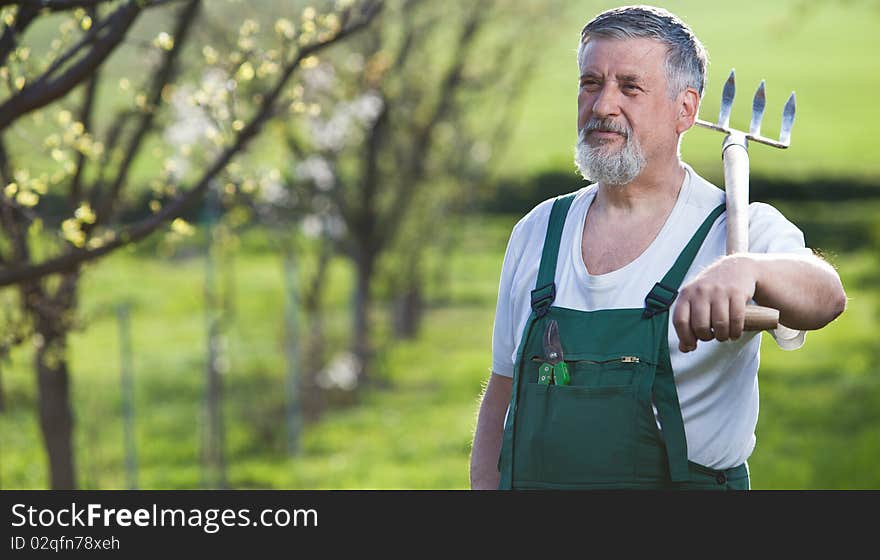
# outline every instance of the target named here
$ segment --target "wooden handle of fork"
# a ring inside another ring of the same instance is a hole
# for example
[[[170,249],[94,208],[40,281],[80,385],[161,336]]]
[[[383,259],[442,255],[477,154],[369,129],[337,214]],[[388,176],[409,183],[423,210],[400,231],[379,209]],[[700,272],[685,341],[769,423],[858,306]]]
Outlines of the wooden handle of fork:
[[[725,138],[722,153],[724,167],[727,220],[727,254],[742,253],[748,252],[749,246],[748,232],[749,178],[749,160],[745,135],[741,133],[732,133]],[[749,331],[772,330],[778,327],[779,311],[774,309],[749,304],[746,309],[744,330]]]
[[[779,324],[779,311],[771,308],[754,305],[746,306],[744,331],[753,331],[772,330],[777,328]]]

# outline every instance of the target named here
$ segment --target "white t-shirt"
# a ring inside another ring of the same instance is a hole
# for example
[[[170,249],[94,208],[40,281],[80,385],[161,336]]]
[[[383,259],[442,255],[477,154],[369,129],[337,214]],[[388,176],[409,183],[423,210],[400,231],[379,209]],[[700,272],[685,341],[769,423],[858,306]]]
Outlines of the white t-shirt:
[[[697,349],[689,353],[680,353],[670,311],[669,350],[686,433],[689,460],[711,468],[724,469],[742,464],[754,450],[759,398],[757,374],[759,363],[760,333],[746,333],[737,341],[698,341]],[[601,275],[589,275],[582,258],[581,244],[586,213],[597,192],[597,185],[586,186],[577,192],[567,216],[562,234],[555,278],[557,292],[554,305],[584,311],[620,308],[643,308],[645,296],[672,266],[682,250],[711,211],[724,201],[724,192],[697,175],[690,167],[685,166],[686,175],[675,206],[658,235],[642,254],[623,268]],[[535,287],[545,235],[554,198],[540,204],[518,222],[512,231],[503,263],[493,334],[493,373],[512,377],[520,339],[531,312],[530,293]],[[802,232],[773,207],[761,202],[749,205],[749,251],[755,253],[812,254],[805,246]],[[712,227],[684,280],[683,284],[726,253],[726,214],[722,214]],[[782,329],[772,334],[781,348],[793,350],[803,345],[805,332]]]

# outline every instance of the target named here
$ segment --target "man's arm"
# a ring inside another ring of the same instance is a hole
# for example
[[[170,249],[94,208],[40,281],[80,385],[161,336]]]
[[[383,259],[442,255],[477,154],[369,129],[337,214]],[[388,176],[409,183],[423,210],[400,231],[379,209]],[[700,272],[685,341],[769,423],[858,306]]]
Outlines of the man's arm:
[[[697,341],[738,339],[742,335],[746,305],[750,298],[760,305],[780,310],[780,324],[796,330],[816,330],[828,324],[844,311],[847,300],[839,275],[831,265],[816,256],[785,254],[748,254],[725,255],[680,289],[673,313],[673,323],[680,341],[679,347],[684,353],[696,349]]]
[[[492,373],[482,399],[476,426],[471,455],[470,472],[471,488],[475,490],[494,490],[498,488],[500,476],[497,466],[501,448],[505,415],[511,397],[512,385],[512,378]]]

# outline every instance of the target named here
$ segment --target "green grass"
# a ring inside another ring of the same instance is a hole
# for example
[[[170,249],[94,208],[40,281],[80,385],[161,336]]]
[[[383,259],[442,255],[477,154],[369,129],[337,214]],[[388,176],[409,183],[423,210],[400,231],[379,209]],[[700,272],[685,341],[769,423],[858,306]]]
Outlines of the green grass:
[[[450,302],[430,309],[418,339],[392,342],[383,334],[378,359],[380,384],[366,393],[361,403],[337,409],[304,431],[299,456],[285,455],[280,261],[269,251],[239,253],[235,264],[237,315],[229,334],[225,411],[229,484],[237,488],[407,489],[468,487],[468,456],[479,396],[490,369],[491,332],[498,277],[507,235],[516,218],[502,217],[487,221],[468,220],[459,229],[463,243],[451,260]],[[90,320],[71,342],[78,473],[81,486],[89,488],[124,488],[125,482],[117,329],[113,309],[117,301],[131,300],[139,478],[142,488],[200,488],[203,475],[200,465],[204,355],[204,319],[201,296],[202,260],[165,261],[121,252],[88,273],[82,296],[83,309]],[[826,329],[809,334],[806,347],[796,352],[782,352],[765,336],[760,377],[761,401],[757,448],[750,460],[754,488],[880,488],[880,474],[874,466],[880,451],[880,386],[872,370],[880,352],[874,339],[880,302],[872,286],[880,264],[874,254],[839,255],[838,263],[851,300],[849,311]],[[0,482],[3,488],[46,488],[45,461],[36,420],[35,385],[27,349],[20,349],[2,372],[9,410],[0,415]],[[328,321],[331,340],[343,347],[347,328],[349,272],[344,263],[336,262],[328,292]],[[373,318],[385,333],[386,315],[380,308]]]
[[[452,272],[455,282],[447,291],[458,304],[431,311],[420,343],[395,345],[383,344],[379,353],[381,391],[369,392],[359,406],[334,412],[304,433],[301,455],[292,459],[285,456],[281,262],[272,252],[253,250],[237,255],[235,262],[236,318],[228,333],[225,416],[230,483],[235,487],[280,488],[330,488],[461,487],[467,483],[466,460],[479,386],[487,373],[492,319],[484,307],[494,305],[495,283],[508,229],[495,226],[491,246],[484,239],[487,229],[472,222],[463,231],[464,239],[476,239],[477,253],[461,253]],[[133,367],[135,379],[135,423],[141,486],[147,488],[196,488],[201,486],[200,453],[205,343],[205,319],[202,304],[203,259],[160,260],[137,250],[118,253],[87,271],[82,291],[82,309],[86,328],[72,336],[70,353],[76,426],[76,457],[80,484],[87,488],[122,488],[125,484],[116,305],[126,300],[132,305]],[[2,372],[9,410],[0,415],[0,486],[7,488],[39,488],[48,486],[36,415],[36,392],[29,348],[19,348]],[[344,350],[348,325],[350,274],[344,262],[334,262],[327,291],[327,328],[331,345]],[[245,247],[265,246],[253,233],[242,242]],[[458,337],[464,323],[475,338],[464,342]],[[377,309],[376,322],[387,321],[383,312]],[[423,356],[426,342],[432,351]],[[434,436],[420,437],[427,430]]]

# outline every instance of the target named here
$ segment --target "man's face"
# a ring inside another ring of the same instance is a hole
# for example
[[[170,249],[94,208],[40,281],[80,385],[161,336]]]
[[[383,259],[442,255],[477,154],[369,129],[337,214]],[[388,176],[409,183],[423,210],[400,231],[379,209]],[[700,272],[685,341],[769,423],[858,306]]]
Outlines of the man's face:
[[[677,158],[678,134],[676,127],[678,104],[668,96],[665,68],[666,47],[658,41],[640,38],[623,40],[595,38],[586,43],[581,61],[581,72],[578,99],[578,127],[579,139],[576,160],[582,172],[591,179],[610,184],[624,184],[633,180],[647,167],[666,158]]]

